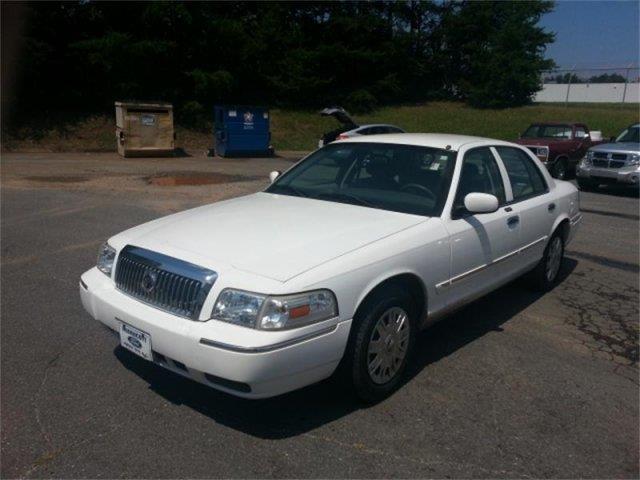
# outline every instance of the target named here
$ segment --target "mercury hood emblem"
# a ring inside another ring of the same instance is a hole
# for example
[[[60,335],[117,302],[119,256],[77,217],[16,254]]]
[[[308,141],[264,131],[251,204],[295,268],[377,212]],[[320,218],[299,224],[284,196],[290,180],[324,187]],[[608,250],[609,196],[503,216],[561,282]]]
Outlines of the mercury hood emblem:
[[[151,293],[155,289],[158,277],[158,274],[155,272],[150,270],[146,270],[142,278],[141,283],[141,287],[147,294]]]

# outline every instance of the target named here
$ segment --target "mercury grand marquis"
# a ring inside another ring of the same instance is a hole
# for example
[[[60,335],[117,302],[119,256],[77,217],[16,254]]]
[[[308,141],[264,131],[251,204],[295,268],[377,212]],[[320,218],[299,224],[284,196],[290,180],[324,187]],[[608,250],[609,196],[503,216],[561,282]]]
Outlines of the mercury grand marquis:
[[[557,281],[565,248],[581,221],[578,192],[572,184],[553,179],[531,151],[516,144],[477,137],[437,134],[386,134],[340,140],[314,152],[283,173],[272,171],[270,186],[263,191],[167,216],[113,235],[100,249],[96,266],[80,276],[80,300],[90,315],[118,334],[120,345],[150,362],[233,395],[250,398],[272,397],[338,374],[345,376],[345,385],[365,401],[379,401],[399,387],[415,342],[417,332],[462,306],[526,273],[539,289],[550,290]]]

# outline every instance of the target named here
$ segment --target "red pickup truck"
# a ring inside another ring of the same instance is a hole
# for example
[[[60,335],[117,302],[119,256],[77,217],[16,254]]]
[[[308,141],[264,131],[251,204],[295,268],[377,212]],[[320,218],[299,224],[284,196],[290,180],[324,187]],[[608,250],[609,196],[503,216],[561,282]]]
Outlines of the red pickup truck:
[[[534,123],[529,126],[516,142],[530,149],[545,165],[554,177],[562,180],[575,171],[577,163],[583,158],[590,147],[603,142],[600,138],[594,141],[587,125],[580,123]]]

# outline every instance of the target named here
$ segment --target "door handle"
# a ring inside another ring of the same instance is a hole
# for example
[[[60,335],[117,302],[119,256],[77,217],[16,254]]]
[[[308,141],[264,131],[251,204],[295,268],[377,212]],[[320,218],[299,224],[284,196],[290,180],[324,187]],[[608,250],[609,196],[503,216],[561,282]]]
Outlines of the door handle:
[[[521,218],[517,215],[510,217],[507,220],[507,225],[511,228],[513,228],[518,225],[520,219]]]
[[[553,212],[554,211],[556,207],[555,203],[552,203],[548,205],[548,210],[549,212]]]

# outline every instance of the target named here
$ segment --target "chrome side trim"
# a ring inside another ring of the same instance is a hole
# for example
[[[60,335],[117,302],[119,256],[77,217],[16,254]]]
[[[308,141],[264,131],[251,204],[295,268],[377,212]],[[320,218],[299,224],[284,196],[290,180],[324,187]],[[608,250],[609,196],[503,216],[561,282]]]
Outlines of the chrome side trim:
[[[571,216],[570,222],[571,226],[573,226],[581,222],[582,220],[582,215],[581,213],[577,213],[577,214],[572,217]]]
[[[485,269],[493,263],[493,262],[490,264],[486,264],[476,267],[475,268],[463,273],[451,278],[449,282],[451,284],[458,282],[462,280],[467,277],[480,272],[481,271]]]
[[[203,338],[200,339],[199,343],[208,346],[245,354],[253,354],[269,352],[287,347],[334,332],[337,328],[337,325],[333,325],[314,332],[309,333],[292,339],[269,345],[261,347],[241,347]]]
[[[544,236],[527,245],[526,245],[518,250],[518,254],[538,244],[547,240],[548,236]]]
[[[435,284],[436,291],[440,291],[468,277],[481,272],[490,267],[503,262],[522,253],[538,244],[547,240],[548,236],[544,236],[518,249],[504,255],[487,264],[482,265],[462,273],[445,281]]]

